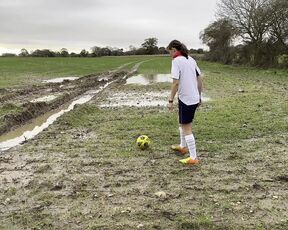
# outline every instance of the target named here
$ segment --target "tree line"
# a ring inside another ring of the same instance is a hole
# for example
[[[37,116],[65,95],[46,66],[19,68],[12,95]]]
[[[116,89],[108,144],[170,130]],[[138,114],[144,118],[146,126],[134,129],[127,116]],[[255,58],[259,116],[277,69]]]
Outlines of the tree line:
[[[158,39],[154,37],[145,39],[140,48],[137,48],[131,45],[129,46],[129,50],[125,52],[123,48],[103,47],[95,46],[90,49],[90,52],[84,49],[82,49],[80,53],[70,52],[65,48],[63,48],[59,51],[53,51],[49,49],[37,49],[28,53],[27,49],[23,48],[18,56],[25,57],[90,57],[113,56],[137,55],[161,55],[168,54],[165,47],[158,47]],[[203,49],[191,49],[190,51],[194,53],[204,53]],[[5,57],[13,56],[17,56],[16,54],[6,53],[1,55]]]
[[[288,0],[220,0],[217,7],[217,20],[212,23],[200,33],[200,39],[209,47],[209,51],[206,55],[206,59],[221,62],[227,64],[248,64],[254,66],[266,67],[271,66],[279,66],[288,67]]]

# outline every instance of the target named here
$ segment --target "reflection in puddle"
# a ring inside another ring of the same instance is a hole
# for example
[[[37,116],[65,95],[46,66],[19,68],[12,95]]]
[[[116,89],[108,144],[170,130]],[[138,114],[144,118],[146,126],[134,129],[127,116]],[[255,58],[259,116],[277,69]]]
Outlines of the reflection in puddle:
[[[60,83],[66,80],[72,81],[75,80],[79,79],[79,77],[59,77],[61,78],[57,78],[46,80],[41,81],[44,83]]]
[[[127,79],[126,84],[134,84],[147,85],[152,83],[171,82],[172,82],[172,78],[170,74],[159,74],[155,75],[153,74],[149,75],[139,74],[139,75],[131,77]]]
[[[49,96],[45,96],[29,101],[33,103],[38,102],[48,102],[52,101],[58,97],[54,95],[47,95]]]
[[[60,108],[59,110],[51,111],[33,120],[32,122],[1,136],[0,137],[0,152],[7,150],[20,144],[34,137],[41,132],[46,128],[57,120],[61,116],[65,113],[74,109],[75,105],[83,104],[91,100],[96,94],[100,92],[104,89],[109,85],[115,81],[111,81],[98,89],[92,92],[91,91],[86,93],[80,98],[74,101],[68,106]]]

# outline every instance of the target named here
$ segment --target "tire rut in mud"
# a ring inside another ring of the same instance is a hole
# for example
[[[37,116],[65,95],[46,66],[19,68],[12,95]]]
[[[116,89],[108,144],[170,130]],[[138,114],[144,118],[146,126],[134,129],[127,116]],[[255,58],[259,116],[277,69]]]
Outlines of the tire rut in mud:
[[[47,84],[44,86],[20,89],[16,90],[2,90],[4,95],[0,98],[0,102],[12,103],[13,104],[18,101],[18,103],[21,102],[23,96],[31,94],[35,97],[40,95],[46,90],[50,89],[50,92],[62,93],[63,94],[50,102],[26,102],[21,105],[22,111],[14,114],[8,114],[3,117],[4,123],[0,128],[0,135],[10,131],[45,113],[52,110],[56,109],[68,102],[83,94],[88,91],[102,86],[111,81],[123,78],[123,76],[127,75],[132,72],[120,70],[115,71],[107,72],[95,75],[96,74],[87,75],[76,80],[72,82],[70,81],[65,81],[61,83]]]

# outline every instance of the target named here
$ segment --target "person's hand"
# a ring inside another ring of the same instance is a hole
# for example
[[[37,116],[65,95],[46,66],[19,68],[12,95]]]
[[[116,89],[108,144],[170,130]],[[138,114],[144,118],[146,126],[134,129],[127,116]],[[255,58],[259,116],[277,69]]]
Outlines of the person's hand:
[[[169,111],[173,111],[174,109],[173,101],[172,104],[170,101],[167,106],[169,110]]]

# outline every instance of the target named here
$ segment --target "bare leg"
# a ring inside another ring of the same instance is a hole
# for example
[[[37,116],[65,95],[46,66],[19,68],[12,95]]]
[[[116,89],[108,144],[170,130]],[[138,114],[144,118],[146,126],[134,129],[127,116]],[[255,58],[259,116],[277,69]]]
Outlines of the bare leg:
[[[180,124],[182,129],[183,135],[186,136],[192,134],[192,123],[187,123],[189,124]]]

